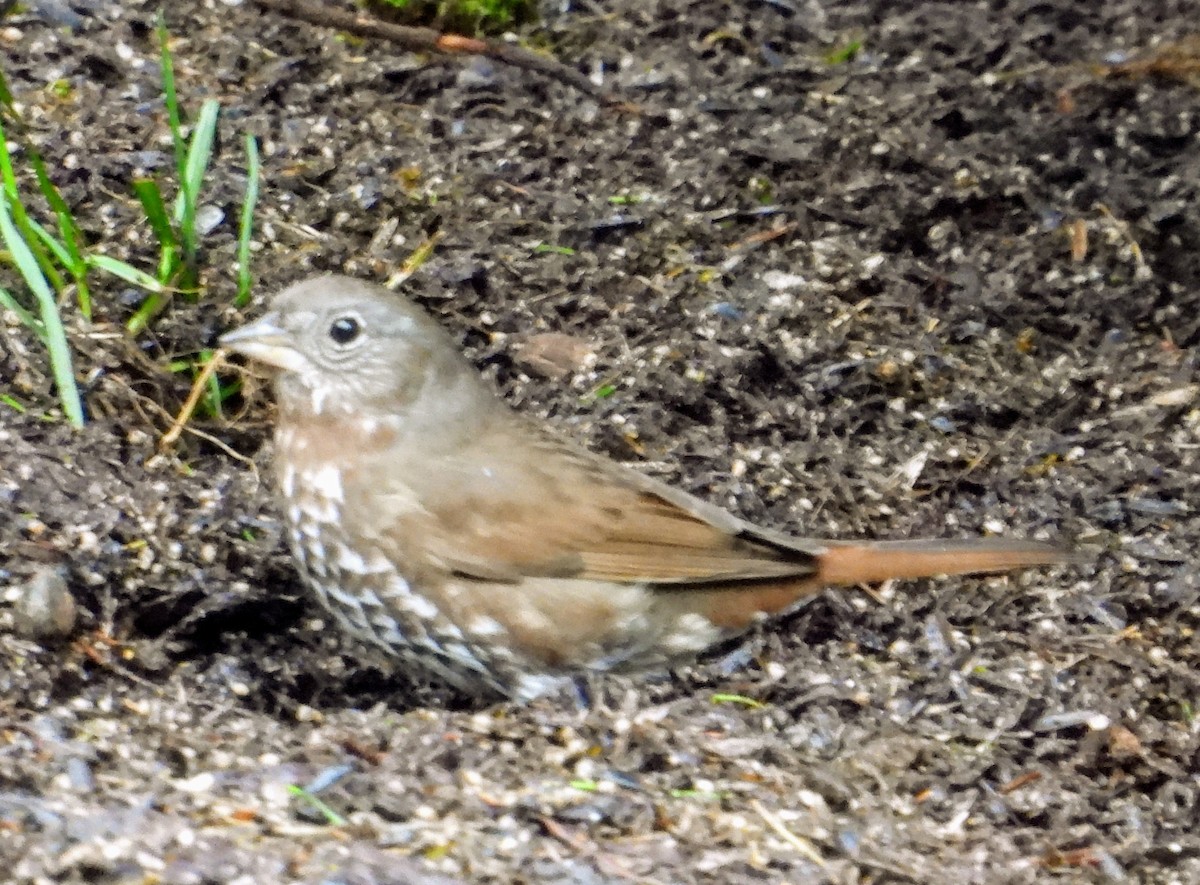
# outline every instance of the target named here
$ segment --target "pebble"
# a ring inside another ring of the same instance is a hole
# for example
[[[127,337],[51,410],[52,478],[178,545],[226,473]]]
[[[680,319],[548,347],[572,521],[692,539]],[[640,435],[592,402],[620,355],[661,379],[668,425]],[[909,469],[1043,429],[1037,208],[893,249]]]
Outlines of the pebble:
[[[63,572],[60,568],[52,566],[40,566],[29,579],[19,586],[14,605],[14,626],[18,634],[30,639],[52,639],[65,637],[73,631],[77,618],[77,605],[69,589]]]

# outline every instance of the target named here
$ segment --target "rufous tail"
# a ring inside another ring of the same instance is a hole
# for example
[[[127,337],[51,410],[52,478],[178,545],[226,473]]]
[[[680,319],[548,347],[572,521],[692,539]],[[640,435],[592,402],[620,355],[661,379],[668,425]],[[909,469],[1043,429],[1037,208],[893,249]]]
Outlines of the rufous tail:
[[[745,629],[758,615],[778,613],[827,586],[876,583],[892,579],[911,579],[945,575],[1000,572],[1020,568],[1069,562],[1076,559],[1071,553],[1060,548],[1036,542],[1001,539],[977,539],[961,541],[929,540],[889,542],[826,542],[824,550],[812,557],[816,568],[813,573],[796,578],[752,580],[730,586],[692,590],[677,599],[690,611],[701,613],[716,626],[732,630]]]
[[[999,572],[1028,567],[1069,562],[1072,558],[1070,553],[1054,546],[1030,541],[994,538],[965,540],[926,540],[831,544],[818,558],[817,582],[826,585],[848,585],[879,582],[892,579],[910,579],[936,576]]]

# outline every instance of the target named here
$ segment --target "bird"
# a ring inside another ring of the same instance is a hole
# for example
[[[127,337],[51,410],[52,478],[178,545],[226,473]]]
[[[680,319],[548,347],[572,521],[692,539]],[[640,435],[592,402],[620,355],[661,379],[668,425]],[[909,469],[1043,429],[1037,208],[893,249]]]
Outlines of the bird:
[[[1039,541],[993,538],[958,540],[842,541],[795,537],[753,524],[709,503],[568,441],[511,407],[488,385],[439,322],[412,300],[374,284],[341,275],[323,275],[291,285],[272,297],[263,317],[220,336],[220,347],[272,367],[277,410],[273,467],[289,544],[303,581],[349,637],[380,648],[395,664],[422,678],[434,678],[472,696],[527,702],[589,672],[663,671],[737,637],[763,618],[783,613],[828,586],[1002,571],[1068,562],[1064,548]]]

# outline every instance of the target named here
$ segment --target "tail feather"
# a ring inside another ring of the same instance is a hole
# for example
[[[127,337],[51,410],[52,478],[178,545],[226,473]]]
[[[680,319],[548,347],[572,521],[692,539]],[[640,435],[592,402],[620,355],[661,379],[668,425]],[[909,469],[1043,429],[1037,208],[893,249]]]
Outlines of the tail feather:
[[[660,604],[676,606],[671,610],[701,613],[713,626],[732,631],[745,630],[758,616],[785,611],[802,599],[818,592],[825,586],[883,582],[892,579],[912,579],[936,576],[999,572],[1026,567],[1066,563],[1077,560],[1074,555],[1060,548],[1036,542],[1004,539],[977,539],[961,541],[930,540],[866,543],[825,542],[824,549],[813,555],[814,571],[808,575],[792,578],[745,581],[737,584],[672,592]]]
[[[848,585],[879,582],[892,579],[912,579],[936,576],[999,572],[1026,567],[1064,563],[1073,560],[1070,553],[1052,545],[1029,541],[996,538],[964,540],[922,540],[889,542],[832,544],[818,556],[817,580],[824,585]]]

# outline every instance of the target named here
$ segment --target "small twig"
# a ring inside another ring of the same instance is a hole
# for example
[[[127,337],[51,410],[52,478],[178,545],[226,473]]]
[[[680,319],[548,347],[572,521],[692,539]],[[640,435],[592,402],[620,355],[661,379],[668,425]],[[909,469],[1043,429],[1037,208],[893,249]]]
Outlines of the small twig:
[[[103,630],[96,630],[90,638],[78,638],[72,644],[72,648],[101,668],[124,677],[134,683],[146,687],[155,687],[155,683],[135,673],[118,662],[131,659],[124,656],[124,652],[131,647],[111,636]],[[114,656],[107,652],[102,653],[98,647],[102,647],[107,650],[116,649],[123,653]]]
[[[777,815],[770,811],[758,800],[751,800],[750,806],[779,837],[789,844],[803,856],[818,866],[823,868],[828,865],[812,842],[790,831]]]
[[[255,478],[256,482],[261,482],[257,467],[252,459],[236,451],[215,436],[190,425],[185,425],[183,429],[194,436],[207,442],[218,448],[228,456],[248,466]]]
[[[1200,37],[1193,36],[1180,41],[1155,48],[1139,57],[1126,62],[1099,66],[1097,70],[1103,76],[1114,78],[1139,78],[1153,76],[1181,81],[1194,81],[1200,74]]]
[[[443,237],[443,232],[438,231],[423,241],[406,259],[401,266],[386,282],[386,287],[393,290],[402,285],[425,263],[432,254],[436,245]]]
[[[730,244],[726,249],[731,252],[740,251],[759,246],[791,233],[799,228],[799,224],[795,222],[775,226],[763,231],[756,232],[742,239]]]
[[[216,446],[230,457],[247,465],[258,480],[257,468],[252,459],[237,452],[221,440],[210,434],[187,424],[191,417],[209,379],[219,366],[224,363],[224,350],[216,350],[197,377],[187,400],[181,408],[168,430],[161,438],[159,444],[160,452],[164,452],[176,442],[181,433],[185,431]],[[168,412],[152,400],[146,400],[164,415],[169,416]]]
[[[1145,278],[1149,276],[1150,272],[1139,244],[1131,231],[1129,223],[1116,217],[1107,205],[1098,202],[1097,208],[1103,217],[1114,227],[1117,232],[1125,241],[1129,249],[1135,265],[1135,278]]]
[[[169,429],[164,433],[159,442],[159,450],[163,451],[171,447],[178,439],[204,393],[209,380],[216,370],[219,363],[224,361],[223,351],[216,351],[204,366],[194,382],[188,397],[184,403]]]
[[[321,26],[331,27],[363,37],[385,39],[410,49],[445,54],[473,54],[487,57],[512,66],[544,75],[596,98],[607,105],[621,105],[621,101],[598,87],[583,74],[555,59],[539,55],[524,48],[486,39],[443,33],[433,28],[399,25],[362,14],[331,8],[327,4],[300,0],[257,0],[258,5],[295,19]]]

